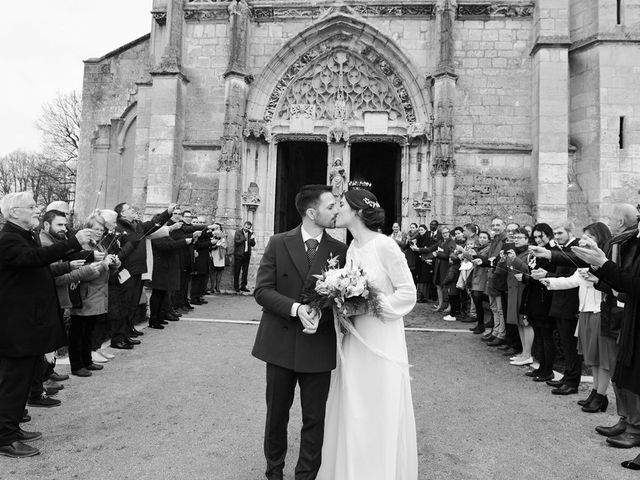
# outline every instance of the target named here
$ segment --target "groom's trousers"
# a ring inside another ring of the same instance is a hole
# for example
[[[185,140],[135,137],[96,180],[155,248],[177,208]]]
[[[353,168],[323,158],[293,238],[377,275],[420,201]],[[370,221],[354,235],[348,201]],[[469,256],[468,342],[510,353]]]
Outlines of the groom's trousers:
[[[290,409],[294,399],[296,384],[299,384],[302,415],[301,441],[298,460],[295,470],[295,480],[315,480],[321,463],[321,453],[324,435],[324,427],[326,404],[330,384],[331,372],[311,373],[301,373],[271,364],[266,365],[266,391],[267,413],[264,447],[267,464],[266,477],[271,480],[282,479],[287,449],[287,430]]]

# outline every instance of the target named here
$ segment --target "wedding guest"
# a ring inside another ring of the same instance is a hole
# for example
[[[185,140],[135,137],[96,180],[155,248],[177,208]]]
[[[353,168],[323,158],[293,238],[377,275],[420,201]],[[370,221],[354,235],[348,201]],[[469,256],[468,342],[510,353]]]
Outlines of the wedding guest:
[[[527,373],[535,382],[545,382],[553,379],[553,366],[555,358],[555,348],[553,338],[554,321],[549,315],[549,310],[551,306],[552,295],[540,281],[549,272],[553,272],[554,268],[547,259],[532,257],[529,262],[530,275],[524,277],[526,286],[523,296],[523,309],[534,331],[534,336],[538,338],[540,347],[539,360],[539,367]],[[550,248],[549,244],[553,237],[553,231],[547,223],[541,223],[534,226],[533,235],[536,244],[541,247]],[[539,268],[545,271],[540,273]]]
[[[193,240],[193,263],[190,300],[192,305],[201,305],[209,303],[203,298],[206,293],[207,282],[209,275],[209,270],[210,250],[212,246],[212,233],[210,229],[205,229]]]
[[[124,202],[115,206],[114,210],[118,214],[117,223],[117,230],[121,235],[121,244],[124,249],[128,242],[137,242],[136,248],[123,260],[120,276],[126,289],[126,302],[128,309],[127,318],[127,331],[119,333],[118,337],[112,338],[111,347],[118,348],[123,344],[135,345],[141,343],[139,339],[131,338],[131,334],[138,335],[134,331],[139,309],[139,304],[143,288],[142,275],[148,272],[147,261],[147,248],[145,239],[165,224],[170,218],[176,206],[172,202],[165,211],[153,217],[150,221],[142,222],[138,220],[136,211],[128,203]]]
[[[227,252],[227,241],[221,223],[214,223],[214,228],[212,234],[213,238],[211,254],[212,264],[212,271],[211,288],[216,293],[220,293],[221,281],[222,275],[225,269]]]
[[[509,270],[507,277],[508,295],[506,323],[517,326],[522,346],[522,352],[518,355],[511,357],[511,365],[521,366],[533,363],[532,353],[531,352],[534,339],[534,332],[526,316],[521,313],[522,302],[522,298],[525,287],[524,277],[529,274],[529,267],[528,263],[529,255],[528,249],[529,241],[528,231],[523,228],[517,228],[513,233],[512,238],[514,242],[515,248],[509,249],[506,253],[507,257],[506,264]]]
[[[556,291],[578,287],[579,304],[578,351],[584,358],[584,363],[592,368],[594,381],[592,390],[588,398],[584,401],[579,401],[583,411],[590,413],[601,411],[606,411],[608,404],[606,393],[610,382],[611,368],[608,359],[610,355],[608,351],[611,342],[607,341],[607,337],[601,336],[601,309],[602,293],[595,288],[598,279],[585,268],[577,269],[571,277],[548,278],[540,281],[550,290]],[[611,236],[609,229],[605,224],[598,222],[584,228],[584,236],[592,240],[602,249],[606,248]]]
[[[410,270],[414,279],[414,283],[417,285],[418,281],[418,277],[417,275],[419,267],[419,255],[414,248],[417,244],[419,233],[418,225],[416,223],[412,222],[409,227],[406,239],[406,243],[404,249],[405,257]]]
[[[455,242],[450,235],[450,231],[448,227],[444,226],[439,229],[440,240],[436,245],[436,250],[431,254],[434,258],[433,282],[436,286],[438,299],[438,305],[434,307],[434,311],[445,311],[445,303],[449,301],[445,296],[444,280],[446,279],[449,267],[449,257],[455,246]]]
[[[485,330],[485,312],[484,303],[489,301],[485,293],[487,279],[488,267],[483,266],[482,256],[486,257],[489,251],[490,245],[490,234],[486,231],[481,231],[478,235],[478,242],[475,254],[472,260],[474,264],[471,283],[471,292],[472,300],[475,306],[477,325],[470,329],[474,334],[483,334]]]
[[[407,235],[401,231],[400,224],[395,221],[392,226],[392,233],[388,236],[391,238],[397,243],[400,249],[404,251],[406,244]]]
[[[53,277],[49,265],[57,260],[61,259],[94,241],[95,233],[85,229],[78,232],[71,239],[46,247],[41,247],[32,230],[39,226],[39,210],[31,192],[16,192],[5,195],[0,202],[0,211],[6,222],[0,234],[0,303],[3,307],[3,313],[0,317],[0,454],[16,458],[38,455],[40,450],[25,443],[42,437],[41,432],[29,432],[22,430],[19,424],[25,412],[25,408],[31,385],[45,353],[54,351],[67,342]]]
[[[490,267],[488,271],[486,293],[489,299],[489,304],[493,319],[494,325],[492,331],[487,334],[483,335],[482,340],[493,346],[499,346],[505,343],[504,339],[506,334],[502,297],[503,293],[507,291],[506,278],[507,269],[503,266],[504,260],[499,256],[502,250],[507,238],[505,222],[501,219],[496,217],[491,221],[491,229],[493,236],[487,256],[481,256],[482,262],[482,266]]]
[[[433,276],[433,264],[434,260],[432,254],[438,245],[430,239],[427,230],[426,225],[420,225],[418,228],[418,234],[410,249],[416,254],[417,300],[420,304],[429,301],[429,289]]]
[[[464,239],[461,227],[456,227],[454,235],[455,245],[449,256],[449,263],[446,276],[443,282],[443,290],[449,301],[449,313],[442,318],[446,321],[456,321],[461,312],[461,292],[457,285],[460,272],[461,254],[464,249]]]
[[[69,357],[72,374],[79,377],[88,377],[92,375],[92,371],[102,370],[103,366],[92,362],[92,334],[96,324],[108,311],[108,290],[109,270],[117,270],[120,266],[120,261],[116,255],[107,255],[107,246],[99,242],[95,248],[93,254],[94,262],[90,264],[94,275],[80,283],[78,287],[82,301],[81,306],[71,309],[71,323],[69,331]],[[105,216],[100,212],[95,212],[88,217],[85,223],[85,228],[103,233],[109,230],[105,217],[108,212],[113,212],[113,220],[115,224],[117,213],[110,211],[105,211]]]
[[[624,304],[624,315],[619,340],[619,348],[613,380],[616,387],[616,396],[620,395],[619,409],[625,414],[626,420],[623,431],[607,438],[607,444],[617,448],[631,448],[640,446],[640,356],[637,349],[640,344],[640,330],[637,326],[640,315],[640,309],[638,291],[640,291],[640,240],[635,231],[624,240],[624,249],[612,245],[612,257],[616,260],[608,260],[605,254],[592,240],[583,247],[573,247],[573,252],[590,265],[593,273],[602,282],[606,282],[618,295],[617,301]],[[623,467],[640,470],[640,455],[633,460],[622,462]],[[598,430],[599,433],[610,434],[615,432]]]
[[[243,226],[243,228],[236,231],[234,237],[234,288],[236,292],[248,292],[247,283],[248,270],[252,251],[256,244],[255,237],[252,227],[252,222],[246,221]]]
[[[167,322],[162,316],[166,309],[166,297],[169,293],[179,289],[180,285],[180,271],[179,252],[193,242],[193,238],[185,238],[177,240],[169,236],[151,240],[153,256],[152,293],[150,299],[150,310],[149,327],[155,329],[162,330]],[[175,224],[168,228],[172,230],[179,228],[179,224]]]

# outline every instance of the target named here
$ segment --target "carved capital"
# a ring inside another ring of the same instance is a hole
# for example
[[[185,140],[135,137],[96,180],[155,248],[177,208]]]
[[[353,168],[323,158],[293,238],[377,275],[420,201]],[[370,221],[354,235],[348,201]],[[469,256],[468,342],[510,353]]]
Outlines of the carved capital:
[[[253,137],[258,138],[263,137],[267,143],[271,143],[272,139],[271,130],[271,125],[262,121],[258,120],[247,120],[245,127],[243,131],[243,135],[247,138]]]
[[[167,11],[165,10],[152,10],[151,13],[152,17],[158,25],[163,26],[165,26],[167,21]]]
[[[327,132],[327,143],[338,142],[348,142],[350,138],[350,131],[348,126],[343,121],[338,119],[330,126]]]
[[[433,127],[431,123],[422,123],[418,122],[416,123],[410,123],[407,129],[407,135],[411,141],[416,138],[423,137],[428,140],[432,140],[433,134]]]
[[[228,8],[228,12],[230,16],[234,16],[234,15],[250,17],[251,15],[251,10],[246,1],[247,0],[237,0],[231,2]]]

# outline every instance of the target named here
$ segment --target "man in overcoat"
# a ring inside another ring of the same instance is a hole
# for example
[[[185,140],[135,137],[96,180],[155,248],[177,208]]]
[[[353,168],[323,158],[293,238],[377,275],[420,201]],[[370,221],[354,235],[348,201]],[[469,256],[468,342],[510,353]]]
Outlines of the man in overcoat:
[[[254,295],[263,312],[252,353],[256,357],[266,362],[266,383],[267,415],[264,448],[267,464],[266,477],[270,480],[282,480],[287,447],[287,430],[290,408],[293,401],[296,384],[300,385],[300,394],[303,423],[298,461],[295,470],[295,480],[314,480],[320,466],[326,404],[329,389],[331,372],[336,367],[336,336],[331,311],[319,312],[302,303],[305,293],[313,289],[316,280],[313,276],[325,269],[329,258],[336,257],[342,267],[346,254],[346,245],[330,236],[323,229],[334,226],[338,211],[337,203],[329,185],[307,185],[296,195],[296,207],[302,218],[302,225],[290,231],[272,236],[266,248],[257,275]]]
[[[43,248],[32,230],[39,225],[39,211],[31,193],[18,192],[6,195],[0,203],[0,210],[7,223],[0,233],[0,320],[0,454],[12,457],[24,457],[37,455],[39,450],[23,442],[41,438],[40,432],[26,432],[19,427],[36,369],[41,367],[42,356],[66,344],[66,337],[54,279],[49,265],[86,245],[100,236],[89,230],[82,230],[68,240]]]
[[[236,292],[250,292],[247,288],[247,281],[248,271],[252,250],[256,243],[254,233],[252,229],[252,222],[246,221],[243,226],[243,228],[236,231],[234,237],[234,288]]]

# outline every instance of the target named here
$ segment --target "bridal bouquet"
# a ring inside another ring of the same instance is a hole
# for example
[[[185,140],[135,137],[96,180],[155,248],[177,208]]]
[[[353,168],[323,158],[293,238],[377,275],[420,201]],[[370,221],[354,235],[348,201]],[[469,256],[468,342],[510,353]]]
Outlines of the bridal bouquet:
[[[328,266],[320,275],[313,275],[317,280],[314,290],[306,296],[304,300],[310,307],[321,309],[334,308],[340,314],[346,316],[354,312],[363,313],[367,312],[376,315],[380,313],[380,307],[377,290],[371,285],[363,269],[358,266],[354,266],[353,262],[342,268],[338,268],[338,257],[331,257],[327,260]]]

